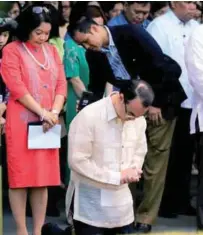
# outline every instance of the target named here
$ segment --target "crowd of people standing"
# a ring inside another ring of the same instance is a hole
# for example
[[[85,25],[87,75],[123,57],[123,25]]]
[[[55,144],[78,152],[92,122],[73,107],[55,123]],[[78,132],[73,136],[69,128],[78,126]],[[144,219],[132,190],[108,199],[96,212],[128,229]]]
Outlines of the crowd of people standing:
[[[28,235],[26,223],[26,215],[33,217],[33,235],[68,234],[73,226],[77,235],[114,234],[129,234],[135,232],[149,233],[158,216],[174,218],[182,214],[197,217],[197,228],[203,230],[203,197],[202,128],[202,112],[203,44],[200,37],[203,33],[202,20],[202,2],[186,1],[156,2],[151,1],[107,2],[52,1],[40,2],[18,1],[5,3],[5,9],[0,10],[0,115],[1,133],[0,137],[3,169],[3,188],[9,191],[9,202],[16,225],[16,235]],[[60,149],[29,149],[27,145],[28,135],[28,125],[34,122],[42,126],[44,133],[49,132],[58,122],[62,127]],[[66,201],[66,214],[69,227],[64,231],[53,225],[44,225],[46,216],[61,216],[57,205],[60,197]],[[195,169],[198,176],[197,199],[196,209],[191,204],[191,194],[190,190],[191,172]],[[94,102],[86,107],[78,113],[77,103],[88,90],[92,94]],[[138,203],[137,192],[142,185],[142,197]]]

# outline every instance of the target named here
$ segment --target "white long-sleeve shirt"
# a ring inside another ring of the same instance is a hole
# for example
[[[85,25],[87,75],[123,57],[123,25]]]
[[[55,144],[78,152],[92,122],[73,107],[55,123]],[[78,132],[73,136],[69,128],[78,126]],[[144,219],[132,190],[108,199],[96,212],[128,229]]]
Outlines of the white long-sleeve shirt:
[[[121,171],[125,169],[135,167],[141,170],[147,150],[146,135],[145,137],[146,122],[143,116],[132,121],[128,121],[123,124],[118,119],[110,96],[109,96],[83,109],[76,117],[71,124],[69,134],[69,152],[68,159],[71,170],[71,181],[68,190],[66,200],[66,213],[68,214],[73,192],[75,189],[74,204],[74,219],[78,220],[85,223],[93,226],[109,228],[120,227],[130,224],[134,221],[133,204],[132,196],[127,184],[120,185],[121,175]]]
[[[193,87],[192,112],[190,124],[190,130],[191,134],[195,133],[196,132],[195,123],[198,116],[200,131],[203,132],[203,25],[200,25],[195,29],[190,38],[187,45],[187,51],[186,49],[185,59],[188,70],[188,77],[192,87]]]
[[[186,45],[189,38],[194,29],[198,26],[198,22],[194,20],[191,20],[184,24],[173,12],[174,11],[169,10],[168,12],[152,21],[147,28],[147,31],[152,35],[159,45],[164,53],[169,56],[177,62],[180,66],[182,70],[182,73],[179,79],[182,86],[188,98],[180,105],[184,108],[192,108],[192,94],[193,90],[188,80],[188,74],[184,58],[185,56],[185,51],[187,50]]]

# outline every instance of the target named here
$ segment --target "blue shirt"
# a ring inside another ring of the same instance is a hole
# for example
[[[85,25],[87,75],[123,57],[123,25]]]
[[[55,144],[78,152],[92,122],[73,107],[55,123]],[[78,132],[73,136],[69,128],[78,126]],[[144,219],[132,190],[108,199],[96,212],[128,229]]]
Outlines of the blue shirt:
[[[106,54],[107,58],[112,69],[114,75],[117,80],[130,80],[131,78],[124,66],[121,59],[117,49],[114,42],[111,34],[108,28],[106,27],[105,27],[108,33],[109,39],[109,44],[107,48],[102,48],[101,51]],[[118,89],[113,89],[116,90]]]
[[[107,25],[110,26],[116,26],[129,24],[129,23],[126,18],[124,14],[122,12],[121,14],[115,17],[108,21]],[[142,24],[142,27],[146,29],[150,22],[149,20],[145,20]]]

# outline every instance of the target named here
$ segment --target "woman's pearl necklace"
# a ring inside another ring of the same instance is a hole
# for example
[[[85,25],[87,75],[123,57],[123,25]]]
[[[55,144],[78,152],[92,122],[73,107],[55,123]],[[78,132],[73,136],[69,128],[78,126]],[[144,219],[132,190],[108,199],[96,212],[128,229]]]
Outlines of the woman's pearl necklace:
[[[50,63],[48,55],[43,45],[42,46],[42,50],[44,55],[45,61],[45,63],[43,64],[40,63],[31,52],[27,47],[25,44],[26,43],[22,43],[23,46],[26,51],[31,57],[35,62],[37,64],[43,69],[45,70],[49,70],[50,66]]]

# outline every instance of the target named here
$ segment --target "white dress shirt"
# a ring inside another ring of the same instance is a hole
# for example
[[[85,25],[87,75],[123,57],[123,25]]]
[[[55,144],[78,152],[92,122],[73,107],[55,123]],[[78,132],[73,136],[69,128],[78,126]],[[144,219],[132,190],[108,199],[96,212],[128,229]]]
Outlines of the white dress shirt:
[[[71,201],[74,191],[74,219],[93,226],[99,227],[110,228],[121,227],[130,224],[134,221],[133,202],[131,193],[127,184],[120,184],[121,176],[121,171],[125,169],[135,167],[141,170],[147,150],[147,145],[145,132],[146,128],[146,122],[143,116],[132,121],[128,121],[123,124],[117,117],[112,101],[111,97],[107,97],[84,108],[74,119],[70,126],[69,135],[69,152],[68,159],[71,172],[71,180],[66,197],[66,213],[68,216]]]
[[[195,28],[198,24],[198,22],[194,20],[190,20],[188,23],[184,23],[173,13],[170,9],[168,12],[152,21],[152,23],[148,26],[147,31],[152,35],[159,45],[164,53],[169,56],[177,62],[181,67],[182,73],[179,79],[182,86],[188,98],[180,105],[184,108],[192,108],[192,101],[191,101],[193,89],[189,83],[187,70],[184,59],[185,55],[186,45],[190,35]]]
[[[195,29],[190,38],[187,45],[187,51],[186,49],[185,59],[188,70],[188,77],[191,84],[193,88],[193,97],[192,112],[190,124],[190,130],[191,134],[192,134],[196,132],[195,123],[198,116],[199,127],[201,132],[203,132],[203,25],[200,25]]]

